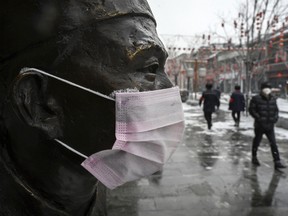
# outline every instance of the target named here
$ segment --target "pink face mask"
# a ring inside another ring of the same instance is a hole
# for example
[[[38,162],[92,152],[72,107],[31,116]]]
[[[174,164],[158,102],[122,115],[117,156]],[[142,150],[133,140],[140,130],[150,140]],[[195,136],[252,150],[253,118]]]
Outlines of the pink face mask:
[[[162,169],[164,164],[170,157],[182,140],[184,129],[184,118],[181,100],[178,87],[173,88],[143,92],[122,92],[116,93],[116,133],[116,141],[111,149],[98,152],[88,157],[79,152],[57,139],[56,141],[70,150],[87,159],[81,165],[111,190],[127,182],[139,179],[150,175]],[[45,72],[36,69],[26,68],[20,72],[31,71],[38,72],[54,78],[111,100],[115,100],[114,99],[102,94],[54,76]]]

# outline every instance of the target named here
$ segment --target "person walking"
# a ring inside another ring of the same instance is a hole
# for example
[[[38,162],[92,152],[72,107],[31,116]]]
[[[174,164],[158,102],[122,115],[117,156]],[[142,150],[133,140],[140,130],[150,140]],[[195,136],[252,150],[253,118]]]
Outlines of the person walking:
[[[241,111],[244,111],[245,109],[245,101],[244,96],[241,92],[240,89],[242,88],[238,85],[237,84],[234,88],[235,90],[230,97],[229,104],[229,110],[233,111],[232,112],[232,117],[235,123],[235,126],[238,127],[239,127],[240,121]]]
[[[203,108],[205,120],[207,121],[207,125],[209,130],[211,129],[212,125],[212,113],[215,112],[215,108],[216,106],[219,110],[220,102],[215,92],[216,91],[212,91],[212,85],[211,83],[207,83],[206,85],[206,89],[202,94],[201,98],[199,100],[199,106],[201,107],[203,100],[204,102]]]
[[[252,149],[252,164],[257,165],[255,166],[260,166],[260,163],[257,157],[257,151],[259,146],[262,139],[263,134],[265,134],[269,140],[271,151],[274,161],[274,167],[276,170],[287,167],[281,163],[278,148],[276,142],[274,129],[274,125],[278,119],[278,112],[279,112],[276,100],[276,98],[271,95],[271,85],[268,81],[261,84],[261,91],[259,95],[253,96],[250,102],[249,107],[249,112],[254,119],[255,119],[254,124],[254,130],[255,136],[253,140]]]

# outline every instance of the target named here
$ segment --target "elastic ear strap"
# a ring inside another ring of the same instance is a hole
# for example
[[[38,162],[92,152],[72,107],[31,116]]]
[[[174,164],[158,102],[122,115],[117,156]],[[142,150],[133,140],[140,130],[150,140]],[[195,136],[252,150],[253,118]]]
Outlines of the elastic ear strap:
[[[30,71],[34,71],[45,75],[58,80],[66,83],[73,86],[77,87],[81,89],[97,95],[101,97],[105,98],[109,100],[115,101],[116,100],[112,98],[99,92],[95,91],[85,87],[79,85],[69,81],[53,75],[38,69],[34,68],[24,68],[22,69],[21,69],[20,73],[24,73]]]
[[[73,152],[86,159],[89,157],[85,155],[72,148],[61,141],[57,139],[54,140],[56,141],[60,144]]]

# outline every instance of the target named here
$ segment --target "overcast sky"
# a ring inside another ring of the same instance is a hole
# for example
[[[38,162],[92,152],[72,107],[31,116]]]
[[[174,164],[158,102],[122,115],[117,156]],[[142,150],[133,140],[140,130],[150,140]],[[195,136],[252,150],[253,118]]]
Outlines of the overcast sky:
[[[236,17],[238,13],[238,0],[148,0],[150,6],[158,24],[157,30],[160,35],[168,34],[179,35],[193,35],[198,34],[200,35],[211,30],[215,30],[216,27],[221,30],[221,17],[227,18]]]

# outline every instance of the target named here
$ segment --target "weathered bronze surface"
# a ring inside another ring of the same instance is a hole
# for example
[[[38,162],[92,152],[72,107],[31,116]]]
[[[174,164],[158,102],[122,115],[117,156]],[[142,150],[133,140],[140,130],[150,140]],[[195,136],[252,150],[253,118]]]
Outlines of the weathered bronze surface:
[[[82,158],[58,144],[54,139],[58,138],[86,155],[90,155],[104,149],[110,149],[115,139],[114,132],[114,102],[34,72],[30,72],[19,75],[19,71],[25,67],[34,67],[107,95],[117,89],[136,88],[141,91],[165,88],[172,86],[164,71],[164,64],[167,56],[162,43],[158,37],[154,18],[146,0],[8,0],[0,4],[0,119],[1,138],[0,189],[0,216],[23,216],[100,215],[105,215],[105,188],[89,173],[81,167]]]

